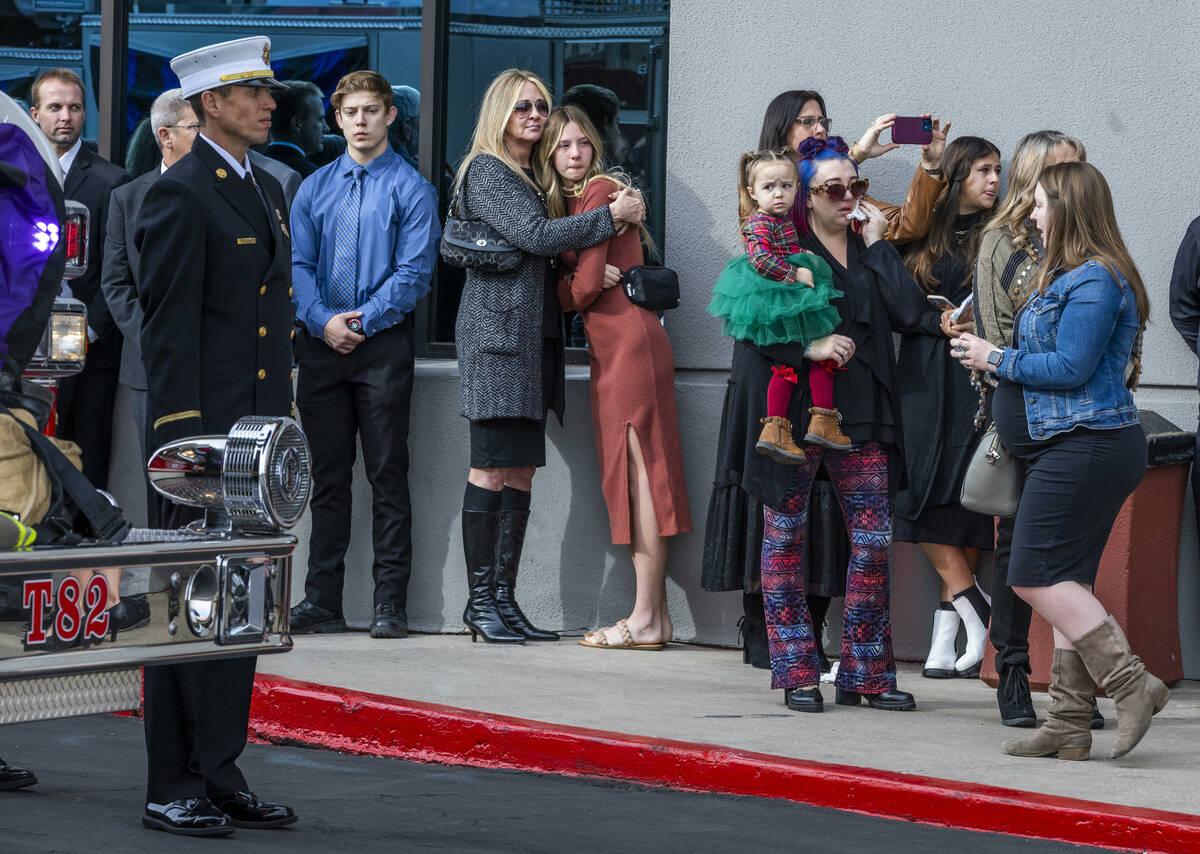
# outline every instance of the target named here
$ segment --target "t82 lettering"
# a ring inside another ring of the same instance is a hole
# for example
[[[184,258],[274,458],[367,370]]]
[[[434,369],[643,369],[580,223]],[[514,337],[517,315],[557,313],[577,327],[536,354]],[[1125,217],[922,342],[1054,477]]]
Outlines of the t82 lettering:
[[[109,632],[110,617],[106,607],[108,599],[108,581],[102,574],[92,575],[85,585],[75,576],[67,576],[61,581],[55,594],[52,579],[30,579],[23,583],[22,606],[30,612],[29,627],[25,637],[26,647],[45,645],[52,635],[65,644],[73,643],[81,638],[86,641],[103,639]],[[53,619],[47,626],[46,618],[52,615]]]

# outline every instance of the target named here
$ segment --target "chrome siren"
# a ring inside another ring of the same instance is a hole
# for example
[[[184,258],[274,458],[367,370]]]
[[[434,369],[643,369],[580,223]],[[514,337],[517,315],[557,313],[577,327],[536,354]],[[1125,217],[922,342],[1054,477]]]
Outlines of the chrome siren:
[[[151,458],[147,468],[150,481],[155,490],[172,502],[224,513],[226,517],[207,527],[231,526],[247,532],[272,533],[294,526],[306,508],[312,485],[310,452],[305,436],[296,421],[285,417],[246,416],[238,420],[225,437],[213,436],[190,437],[163,445]]]

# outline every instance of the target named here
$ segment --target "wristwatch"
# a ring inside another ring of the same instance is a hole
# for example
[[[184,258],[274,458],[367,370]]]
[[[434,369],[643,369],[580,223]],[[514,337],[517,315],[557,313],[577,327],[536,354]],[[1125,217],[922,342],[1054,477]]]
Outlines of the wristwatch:
[[[1002,361],[1005,353],[1004,349],[997,349],[991,351],[988,355],[987,362],[990,367],[994,369],[998,368]]]

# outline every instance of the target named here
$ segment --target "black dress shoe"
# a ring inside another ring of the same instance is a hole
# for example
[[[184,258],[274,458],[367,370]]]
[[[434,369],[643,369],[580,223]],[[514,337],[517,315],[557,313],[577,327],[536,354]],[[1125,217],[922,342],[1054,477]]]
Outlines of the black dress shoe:
[[[147,802],[142,820],[143,828],[162,830],[173,834],[189,836],[214,836],[227,835],[234,832],[234,826],[228,816],[219,809],[207,798],[190,798],[172,801],[164,804]]]
[[[370,638],[407,638],[408,631],[406,615],[403,609],[398,609],[394,606],[385,604],[375,605],[374,617],[369,630]]]
[[[1036,726],[1036,714],[1031,697],[1027,673],[1022,663],[1003,667],[998,674],[997,699],[1001,717],[1003,726],[1028,728]]]
[[[871,708],[890,711],[911,711],[917,708],[912,694],[898,690],[894,690],[873,694],[860,693],[847,690],[837,687],[835,699],[836,704],[849,706],[858,705],[861,700],[865,699]]]
[[[294,634],[315,633],[339,633],[346,632],[347,628],[344,618],[332,611],[320,607],[311,602],[305,600],[290,609],[290,632]]]
[[[785,704],[788,709],[799,712],[807,712],[818,713],[823,711],[823,698],[818,687],[809,689],[793,688],[785,688]]]
[[[1107,721],[1099,711],[1098,707],[1093,699],[1092,704],[1093,702],[1090,728],[1094,730],[1104,729]]]
[[[36,775],[31,770],[7,764],[0,758],[0,791],[14,790],[31,786],[37,783]]]
[[[289,806],[259,800],[252,792],[236,792],[231,795],[212,799],[217,808],[226,815],[233,825],[244,828],[268,829],[288,825],[297,821],[297,816]]]
[[[114,637],[120,632],[128,631],[148,625],[151,618],[151,609],[144,595],[136,595],[130,597],[122,598],[110,609],[109,614],[111,626],[110,631]]]

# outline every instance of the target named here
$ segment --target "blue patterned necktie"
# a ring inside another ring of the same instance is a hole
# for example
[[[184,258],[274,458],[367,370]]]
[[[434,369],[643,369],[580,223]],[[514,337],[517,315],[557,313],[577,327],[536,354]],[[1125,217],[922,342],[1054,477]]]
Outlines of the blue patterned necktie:
[[[338,209],[333,256],[329,281],[329,308],[336,312],[350,311],[356,307],[356,284],[358,261],[359,221],[364,167],[360,165],[352,170],[352,182],[343,197]]]

